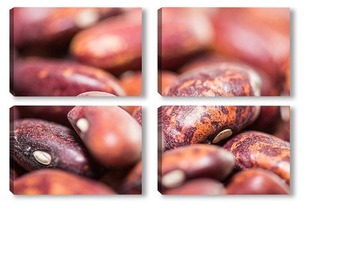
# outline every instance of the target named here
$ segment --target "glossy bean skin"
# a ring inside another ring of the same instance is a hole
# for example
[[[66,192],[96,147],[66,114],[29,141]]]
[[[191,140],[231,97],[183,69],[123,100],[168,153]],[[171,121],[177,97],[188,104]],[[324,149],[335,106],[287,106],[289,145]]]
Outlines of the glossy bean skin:
[[[20,119],[14,121],[11,133],[10,140],[11,158],[15,160],[21,167],[28,171],[34,171],[43,168],[57,168],[80,175],[91,177],[97,177],[100,173],[101,169],[95,167],[95,163],[91,160],[84,147],[76,136],[73,130],[56,123],[35,119]]]
[[[160,34],[159,33],[158,50],[158,61],[160,69],[167,69],[171,70],[176,68],[190,57],[202,50],[208,48],[213,35],[212,26],[207,16],[200,12],[193,11],[191,8],[161,8],[158,12],[159,22],[158,27]]]
[[[281,194],[289,194],[289,187],[280,177],[273,173],[269,171],[257,168],[251,169],[246,169],[234,175],[226,187],[226,194],[256,195]]]
[[[233,169],[235,161],[232,154],[218,146],[202,144],[194,144],[194,145],[182,147],[163,153],[159,164],[159,179],[160,185],[164,188],[180,186],[189,179],[200,178],[209,178],[221,181],[229,175]]]
[[[70,173],[64,172],[64,170],[56,169],[43,169],[27,174],[13,181],[13,186],[11,190],[15,195],[112,195],[116,194],[113,190],[103,184],[93,180],[86,178]]]
[[[187,145],[201,143],[218,143],[237,133],[250,124],[257,118],[260,108],[259,106],[163,106],[158,109],[159,124],[161,129],[163,139],[162,140],[164,151]],[[225,136],[218,140],[219,133],[229,131]]]
[[[197,179],[191,180],[185,183],[181,186],[174,188],[165,190],[162,194],[167,195],[225,195],[225,190],[223,185],[218,181],[210,179],[203,178],[199,178]]]
[[[90,26],[99,21],[106,18],[120,13],[122,9],[116,8],[13,8],[10,12],[10,16],[12,20],[11,32],[13,41],[11,42],[17,47],[22,48],[34,46],[37,47],[49,47],[66,45],[73,36],[80,30]]]
[[[13,71],[11,74],[11,92],[17,96],[74,96],[87,91],[100,91],[109,93],[120,96],[124,96],[125,94],[124,90],[120,87],[119,81],[110,74],[102,70],[95,68],[67,61],[63,60],[52,60],[36,58],[30,58],[28,59],[16,61],[13,66]]]
[[[261,80],[256,72],[252,73],[253,69],[245,69],[240,66],[227,63],[221,63],[197,69],[179,75],[174,83],[169,85],[169,89],[165,95],[166,96],[193,97],[200,97],[204,96],[211,97],[215,97],[220,96],[224,97],[243,96],[260,96],[260,85],[256,81],[257,79]]]
[[[255,131],[249,131],[238,134],[224,144],[224,148],[232,152],[236,160],[236,165],[240,171],[246,168],[254,168],[256,167],[265,169],[273,172],[279,176],[289,185],[290,179],[290,144],[272,135]]]
[[[141,8],[136,8],[135,11],[122,15],[108,19],[96,25],[77,34],[73,39],[70,46],[70,52],[80,62],[107,70],[115,74],[120,74],[128,70],[141,70],[142,44],[142,13]]]
[[[76,106],[67,115],[69,121],[82,140],[93,157],[102,165],[108,168],[123,168],[131,165],[137,162],[141,159],[142,151],[142,129],[135,119],[123,109],[117,106]]]

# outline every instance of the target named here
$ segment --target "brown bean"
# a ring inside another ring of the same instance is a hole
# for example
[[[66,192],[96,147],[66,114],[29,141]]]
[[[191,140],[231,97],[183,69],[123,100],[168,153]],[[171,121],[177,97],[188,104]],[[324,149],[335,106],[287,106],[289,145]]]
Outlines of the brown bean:
[[[239,173],[235,174],[226,187],[226,194],[245,194],[249,195],[256,194],[289,194],[289,186],[278,176],[272,172],[257,168],[251,169],[245,169]]]
[[[17,106],[18,110],[20,114],[21,118],[35,118],[54,122],[70,127],[70,124],[67,119],[67,116],[68,112],[75,106],[62,106],[56,105],[58,106]]]
[[[290,144],[274,136],[265,133],[254,131],[246,131],[248,132],[241,133],[235,136],[224,145],[224,148],[232,152],[235,157],[237,166],[240,171],[246,168],[254,168],[256,167],[265,169],[273,172],[278,175],[289,184],[290,180]]]
[[[85,149],[78,139],[75,135],[74,131],[64,126],[51,122],[35,119],[21,119],[13,121],[13,129],[10,138],[11,158],[15,160],[21,167],[28,171],[34,171],[43,168],[58,168],[70,172],[85,176],[94,177],[100,174],[101,169],[97,168],[90,159]]]
[[[244,68],[243,66],[235,65],[228,63],[220,63],[193,70],[178,76],[174,83],[169,84],[169,89],[165,96],[197,97],[207,96],[212,97],[221,96],[225,97],[238,96],[260,96],[261,79],[258,74],[252,69]]]
[[[213,35],[212,27],[207,16],[200,12],[193,11],[192,9],[178,8],[163,8],[158,11],[159,22],[158,27],[160,34],[158,45],[159,55],[159,61],[160,69],[174,69],[194,54],[208,47]]]
[[[125,71],[133,69],[141,70],[142,44],[142,13],[141,8],[135,8],[135,11],[116,17],[108,19],[96,25],[77,34],[73,39],[71,43],[70,50],[71,54],[81,62],[110,71],[116,74],[119,74]]]
[[[14,8],[10,10],[11,21],[12,44],[20,48],[29,47],[49,47],[66,45],[74,35],[76,33],[82,29],[90,26],[103,19],[120,13],[122,9],[116,8]]]
[[[225,190],[223,185],[218,181],[210,179],[201,178],[197,179],[191,180],[183,184],[182,186],[170,189],[165,190],[162,194],[167,195],[223,195],[225,194]]]
[[[158,109],[159,117],[159,124],[162,131],[164,150],[168,150],[187,145],[201,143],[219,143],[237,133],[250,124],[256,119],[259,113],[260,107],[256,106],[163,106]]]
[[[131,165],[137,162],[141,159],[142,151],[142,129],[135,119],[124,110],[117,106],[75,106],[68,114],[68,119],[90,152],[97,161],[104,166],[110,168],[123,168]]]
[[[11,75],[11,92],[17,96],[74,96],[87,91],[100,91],[110,93],[121,96],[125,96],[125,93],[119,84],[119,81],[110,74],[99,69],[62,60],[53,60],[34,58],[24,60],[20,60],[13,65],[13,72]]]
[[[74,174],[68,173],[63,170],[57,169],[41,169],[41,170],[30,173],[23,176],[19,178],[13,182],[13,188],[10,190],[16,195],[112,195],[116,193],[108,187],[100,183],[93,180],[82,177]]]
[[[201,144],[196,144],[183,147],[168,151],[163,154],[159,163],[159,181],[163,188],[172,188],[180,186],[189,179],[198,178],[210,178],[220,180],[222,180],[228,176],[233,169],[235,160],[232,154],[218,146]]]
[[[218,10],[213,19],[214,33],[213,48],[218,52],[222,54],[237,58],[258,68],[263,70],[270,75],[273,80],[278,81],[280,77],[280,66],[289,55],[290,51],[289,8],[278,8],[277,12],[283,13],[282,16],[285,16],[285,23],[288,25],[283,29],[275,28],[267,24],[264,24],[264,20],[255,15],[252,15],[246,12],[242,12],[240,8],[223,8]]]

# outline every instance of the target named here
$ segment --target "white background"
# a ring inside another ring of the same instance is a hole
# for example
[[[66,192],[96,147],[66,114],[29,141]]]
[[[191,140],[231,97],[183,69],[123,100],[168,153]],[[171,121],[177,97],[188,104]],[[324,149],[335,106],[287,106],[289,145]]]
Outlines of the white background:
[[[163,104],[193,104],[185,100],[165,101],[157,93],[157,9],[163,6],[203,6],[204,1],[177,0],[173,1],[103,1],[75,1],[71,0],[47,1],[2,0],[0,4],[1,57],[0,72],[1,121],[0,222],[0,254],[142,254],[338,254],[350,254],[349,242],[350,216],[349,204],[350,186],[349,146],[350,142],[348,127],[345,123],[349,115],[349,68],[350,50],[349,31],[350,17],[345,1],[336,0],[328,1],[252,1],[212,1],[207,6],[251,6],[292,7],[293,97],[266,100],[236,99],[224,100],[224,104],[274,104],[291,105],[293,113],[292,147],[293,195],[285,197],[163,197],[156,191],[157,175],[156,135],[157,131],[157,107]],[[9,167],[9,145],[8,108],[13,105],[34,104],[140,104],[144,105],[144,152],[145,166],[144,195],[132,197],[15,197],[8,191]],[[78,102],[74,99],[38,99],[13,98],[9,92],[9,9],[14,6],[115,6],[144,7],[144,82],[145,96],[140,99],[123,99],[103,101],[81,98]],[[204,104],[215,104],[215,101],[197,99]]]

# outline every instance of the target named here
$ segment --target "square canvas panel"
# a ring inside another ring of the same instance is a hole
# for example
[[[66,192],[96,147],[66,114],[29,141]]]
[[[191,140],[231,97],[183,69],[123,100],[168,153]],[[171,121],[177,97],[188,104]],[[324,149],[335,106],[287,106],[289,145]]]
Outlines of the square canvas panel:
[[[75,96],[81,93],[91,91],[99,91],[109,93],[116,96],[140,96],[142,92],[142,8],[54,8],[14,8],[10,10],[10,92],[15,96]]]
[[[142,106],[15,106],[10,109],[10,190],[16,195],[104,195],[127,194],[142,194]],[[129,114],[130,109],[135,114]]]
[[[161,8],[158,12],[158,91],[161,95],[171,97],[215,97],[252,96],[290,96],[290,8]]]
[[[291,180],[290,167],[290,106],[196,106],[163,106],[158,109],[158,191],[164,195],[251,195],[290,194],[290,184]]]

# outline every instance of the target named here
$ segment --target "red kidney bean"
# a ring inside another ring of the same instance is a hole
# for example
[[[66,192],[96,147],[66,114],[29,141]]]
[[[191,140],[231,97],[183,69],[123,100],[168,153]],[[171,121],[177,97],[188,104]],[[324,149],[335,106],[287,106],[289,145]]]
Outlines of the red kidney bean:
[[[142,45],[142,13],[141,8],[137,8],[135,11],[106,20],[101,22],[96,25],[77,34],[73,39],[70,46],[70,51],[73,56],[83,63],[110,71],[116,74],[120,74],[128,70],[137,69],[141,69]]]
[[[272,172],[257,168],[251,169],[246,169],[234,175],[226,187],[226,194],[244,194],[248,195],[257,194],[289,194],[289,186],[278,176]]]
[[[12,43],[19,48],[31,47],[49,47],[66,45],[74,35],[76,33],[82,29],[90,26],[103,19],[121,13],[121,8],[37,8],[14,8],[10,10],[11,24]]]
[[[17,179],[13,183],[13,188],[10,190],[16,195],[112,195],[116,193],[108,187],[96,181],[89,179],[70,173],[64,172],[64,170],[56,169],[41,169],[41,170],[30,173],[23,176]]]
[[[172,188],[180,186],[189,179],[198,178],[209,178],[216,179],[221,181],[229,175],[233,169],[235,160],[233,155],[229,152],[218,146],[201,144],[194,144],[196,145],[187,146],[168,151],[163,154],[159,163],[159,177],[160,185],[165,188]]]
[[[263,70],[271,76],[277,82],[280,78],[280,73],[279,69],[284,60],[289,56],[290,52],[289,8],[279,8],[275,10],[285,16],[285,22],[286,26],[282,29],[278,28],[276,29],[263,19],[245,12],[238,8],[223,8],[218,10],[213,19],[214,33],[213,48],[218,52],[239,59]]]
[[[110,74],[99,69],[62,60],[51,60],[45,59],[31,58],[29,59],[16,61],[13,66],[13,72],[11,76],[11,92],[17,96],[74,96],[87,91],[99,91],[106,92],[121,96],[125,96],[125,93],[119,84],[119,81]]]
[[[197,97],[206,96],[212,97],[219,96],[259,96],[260,93],[261,79],[257,73],[251,69],[243,68],[242,66],[225,63],[211,65],[182,74],[178,76],[174,83],[169,85],[169,89],[165,96]]]
[[[94,158],[102,165],[109,168],[123,168],[131,165],[137,162],[141,159],[142,151],[142,129],[135,119],[124,110],[117,106],[75,106],[68,114],[68,119]]]
[[[248,132],[241,133],[235,136],[224,145],[224,148],[232,152],[236,160],[236,165],[239,170],[247,168],[254,168],[256,167],[265,169],[273,172],[281,177],[288,185],[290,181],[290,144],[274,136],[265,133],[254,131],[246,131]]]
[[[197,179],[191,180],[183,184],[182,186],[170,189],[165,190],[162,194],[167,195],[223,195],[225,194],[225,190],[223,184],[218,181],[210,179],[201,178]]]
[[[56,123],[35,119],[21,119],[13,121],[13,129],[11,132],[10,141],[11,157],[22,167],[28,171],[34,171],[43,168],[58,168],[70,172],[85,176],[94,177],[100,174],[101,169],[97,168],[90,159],[84,147],[76,137],[73,130]]]
[[[202,13],[193,11],[189,8],[163,8],[158,11],[159,22],[158,27],[160,33],[158,39],[159,57],[159,64],[161,69],[173,69],[177,67],[192,55],[208,47],[212,38],[213,33],[211,24],[208,17]]]
[[[257,118],[260,108],[257,106],[163,106],[158,109],[159,119],[159,124],[162,131],[164,151],[187,145],[201,143],[212,143],[216,144],[223,141],[233,135],[237,133],[250,124]]]

